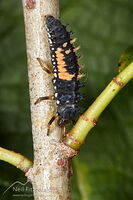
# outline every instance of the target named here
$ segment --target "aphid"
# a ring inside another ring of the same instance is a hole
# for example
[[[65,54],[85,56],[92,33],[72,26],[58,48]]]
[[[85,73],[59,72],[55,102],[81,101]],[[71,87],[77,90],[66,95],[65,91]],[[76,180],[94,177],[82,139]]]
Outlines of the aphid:
[[[57,112],[51,119],[48,124],[48,132],[50,128],[50,126],[55,119],[56,117],[60,117],[58,122],[59,126],[63,126],[72,120],[73,121],[78,117],[80,113],[80,109],[77,105],[77,104],[82,98],[83,97],[79,94],[78,89],[83,86],[82,85],[79,80],[82,76],[79,72],[80,68],[78,64],[78,57],[75,52],[79,49],[79,47],[75,48],[74,48],[73,44],[76,40],[77,39],[72,39],[70,38],[71,32],[66,31],[66,26],[61,24],[61,21],[58,19],[56,19],[52,16],[47,16],[46,18],[46,22],[48,39],[50,47],[51,55],[51,60],[53,68],[53,79],[52,79],[54,90],[54,97],[41,97],[34,103],[36,104],[43,100],[53,99],[56,101],[57,107]],[[43,62],[39,57],[38,59],[39,63],[46,72],[51,73],[50,70],[45,67],[44,66]]]

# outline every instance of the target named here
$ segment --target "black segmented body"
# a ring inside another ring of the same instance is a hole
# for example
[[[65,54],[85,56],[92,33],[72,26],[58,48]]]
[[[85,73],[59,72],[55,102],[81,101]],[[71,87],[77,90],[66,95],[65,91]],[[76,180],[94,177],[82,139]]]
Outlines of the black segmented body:
[[[70,33],[66,31],[66,26],[62,25],[59,19],[56,19],[52,16],[47,16],[46,19],[47,31],[51,54],[51,59],[53,67],[54,77],[52,81],[53,81],[54,89],[55,92],[54,97],[56,101],[57,107],[57,112],[59,116],[59,125],[62,125],[70,121],[70,120],[74,120],[80,113],[80,109],[77,105],[77,104],[82,98],[83,97],[79,94],[78,90],[82,85],[78,79],[79,71],[79,66],[77,61],[77,57],[74,51],[74,47],[73,47],[71,38],[70,37]]]

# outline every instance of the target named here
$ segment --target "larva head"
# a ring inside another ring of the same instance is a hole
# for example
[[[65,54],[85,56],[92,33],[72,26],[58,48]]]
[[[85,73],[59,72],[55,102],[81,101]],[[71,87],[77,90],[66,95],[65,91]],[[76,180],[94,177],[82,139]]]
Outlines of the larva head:
[[[48,36],[52,41],[52,43],[56,43],[58,47],[59,46],[61,45],[58,45],[58,43],[63,44],[65,41],[67,37],[69,41],[70,40],[70,36],[68,32],[66,31],[66,27],[62,24],[61,23],[60,19],[57,19],[52,16],[46,16],[46,21]]]
[[[78,106],[72,105],[68,105],[64,107],[60,107],[58,110],[58,113],[60,117],[59,124],[60,126],[65,124],[72,120],[73,120],[77,117],[79,116],[80,112],[80,108]]]
[[[52,16],[46,16],[46,22],[47,28],[48,28],[50,32],[54,30],[54,28],[61,25],[61,24],[60,20],[56,19]]]

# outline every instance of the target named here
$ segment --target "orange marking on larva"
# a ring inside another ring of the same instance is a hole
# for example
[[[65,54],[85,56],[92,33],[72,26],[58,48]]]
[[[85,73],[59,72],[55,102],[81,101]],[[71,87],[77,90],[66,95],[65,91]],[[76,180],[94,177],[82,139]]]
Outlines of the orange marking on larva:
[[[57,60],[57,64],[60,65],[65,65],[65,61],[61,58],[63,57],[58,57]]]
[[[64,56],[63,53],[62,55],[63,49],[61,48],[57,48],[57,50],[55,52],[56,56],[58,60],[61,59],[59,60],[63,60]]]
[[[57,48],[57,50],[55,52],[57,57],[59,57],[61,52],[63,51],[62,48]]]
[[[59,73],[59,78],[63,80],[72,80],[72,79],[75,75],[74,73],[73,75],[66,72],[67,73]]]
[[[55,51],[57,59],[57,67],[59,71],[59,73],[67,72],[66,71],[65,65],[66,67],[65,62],[63,59],[64,59],[64,54],[63,56],[62,49],[60,48],[58,48],[57,51]]]
[[[57,48],[57,51],[55,51],[56,55],[57,63],[57,67],[59,72],[58,75],[60,79],[66,80],[70,80],[76,75],[74,74],[70,74],[67,72],[66,65],[63,59],[64,59],[64,56],[62,52],[64,51],[60,48]]]
[[[69,54],[71,51],[71,49],[69,49],[64,52],[67,54]]]
[[[59,65],[58,67],[59,73],[65,73],[66,72],[66,68],[65,70],[64,65]]]
[[[66,47],[67,46],[67,42],[66,41],[63,45],[63,47]]]
[[[61,58],[60,56],[57,60],[57,64],[60,65],[65,65],[65,61],[61,59]]]

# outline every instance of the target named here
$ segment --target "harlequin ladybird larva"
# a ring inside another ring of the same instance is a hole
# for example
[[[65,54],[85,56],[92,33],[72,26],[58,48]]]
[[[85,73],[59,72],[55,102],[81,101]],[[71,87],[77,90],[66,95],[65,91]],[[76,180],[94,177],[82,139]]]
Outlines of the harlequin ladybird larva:
[[[69,122],[74,120],[78,117],[80,113],[80,109],[77,104],[82,98],[82,97],[78,91],[81,86],[82,88],[82,85],[79,80],[82,76],[79,72],[80,68],[78,62],[78,55],[77,57],[76,52],[79,48],[80,47],[74,48],[73,43],[77,40],[75,39],[71,39],[70,36],[71,33],[66,30],[66,26],[62,24],[60,20],[56,19],[52,16],[46,16],[46,27],[50,48],[51,56],[51,60],[53,68],[53,79],[52,79],[54,90],[54,95],[53,99],[56,101],[57,107],[57,113],[51,119],[48,124],[48,131],[49,133],[50,126],[57,116],[59,118],[58,122],[59,126],[63,126]],[[52,97],[40,97],[36,102],[35,104],[43,100],[50,99],[52,99]],[[44,67],[43,66],[41,59],[38,58],[38,60],[43,68],[43,69],[49,73],[51,73],[49,70]]]

